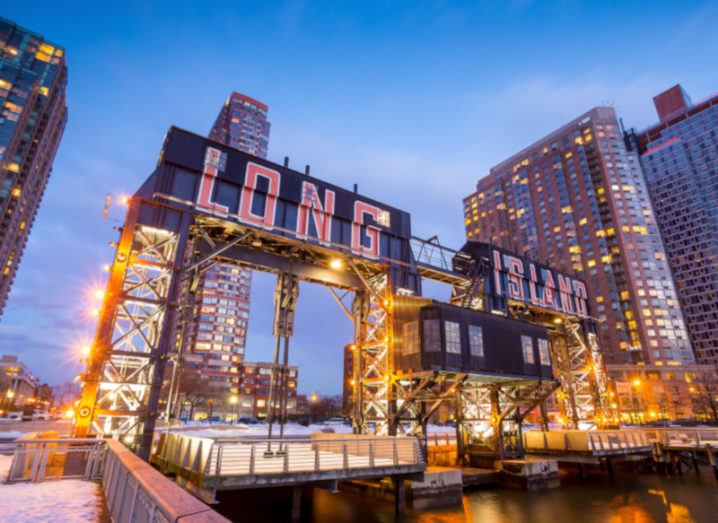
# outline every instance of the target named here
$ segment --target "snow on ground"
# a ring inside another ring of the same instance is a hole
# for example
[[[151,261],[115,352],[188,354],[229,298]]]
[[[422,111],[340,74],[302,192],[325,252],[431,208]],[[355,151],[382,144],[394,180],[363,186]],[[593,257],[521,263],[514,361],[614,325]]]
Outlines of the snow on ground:
[[[27,432],[13,431],[0,431],[0,440],[6,440],[4,439],[13,440],[19,438],[27,434]]]
[[[12,461],[12,456],[0,455],[0,522],[36,522],[79,523],[99,521],[103,512],[103,500],[99,483],[77,480],[60,480],[32,483],[4,484]]]
[[[170,430],[175,433],[181,433],[197,437],[214,438],[233,438],[247,436],[256,437],[267,436],[268,432],[268,425],[264,423],[249,425],[242,424],[232,425],[187,425],[178,427],[174,427]],[[313,424],[308,426],[304,426],[296,423],[287,423],[284,428],[284,436],[310,436],[314,433],[326,432],[335,433],[352,433],[351,426],[340,424]],[[273,438],[279,438],[279,425],[275,424],[273,427]]]
[[[234,438],[247,436],[256,437],[268,437],[268,426],[265,422],[251,425],[240,424],[234,425],[203,425],[191,424],[170,428],[171,432],[206,438]],[[316,433],[327,433],[348,434],[352,433],[352,427],[341,423],[313,424],[306,426],[295,423],[287,423],[284,428],[284,435],[292,437],[303,436],[309,437]],[[428,425],[427,430],[429,434],[441,434],[448,433],[452,436],[455,432],[454,426]],[[273,438],[279,438],[279,426],[275,424],[273,430]]]

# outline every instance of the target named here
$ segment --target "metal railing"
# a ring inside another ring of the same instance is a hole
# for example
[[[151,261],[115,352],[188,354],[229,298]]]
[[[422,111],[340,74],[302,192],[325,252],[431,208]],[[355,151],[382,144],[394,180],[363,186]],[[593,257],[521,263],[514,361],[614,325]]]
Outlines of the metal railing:
[[[17,446],[16,442],[13,441],[11,442],[0,443],[0,455],[11,455],[15,452],[14,451]]]
[[[566,452],[589,453],[593,455],[632,452],[643,452],[651,449],[651,443],[645,433],[638,431],[601,430],[592,431],[570,430],[554,430],[552,431],[527,431],[523,433],[524,447],[528,452]]]
[[[651,443],[657,443],[666,446],[702,447],[706,445],[718,446],[718,428],[701,428],[647,427],[648,428],[635,429],[631,428],[625,432],[642,431]]]
[[[452,263],[453,257],[458,251],[444,246],[439,243],[438,236],[427,239],[423,239],[415,237],[411,237],[410,242],[411,249],[417,263],[440,269],[446,271],[453,271]]]
[[[116,440],[108,440],[108,448],[102,480],[108,511],[113,522],[119,523],[140,521],[150,523],[176,522],[185,517],[192,517],[196,521],[219,522],[229,522],[225,518],[165,477],[131,452]]]
[[[422,465],[423,459],[418,442],[415,438],[404,437],[339,435],[320,434],[316,437],[299,439],[267,440],[227,438],[213,440],[176,434],[166,434],[161,437],[154,460],[165,470],[189,472],[198,481],[213,477],[275,475],[294,473],[311,473]]]
[[[101,480],[110,517],[114,523],[128,523],[138,521],[150,523],[164,523],[178,521],[182,518],[192,516],[198,521],[228,523],[226,519],[136,456],[118,441],[99,439],[35,439],[18,441],[7,482],[33,482],[64,479]]]
[[[440,446],[457,445],[456,432],[446,432],[444,433],[431,433],[427,434],[426,441],[427,446]]]
[[[102,467],[106,448],[104,440],[90,439],[31,439],[17,441],[7,481],[12,482],[35,482],[52,479],[100,479],[102,472]]]

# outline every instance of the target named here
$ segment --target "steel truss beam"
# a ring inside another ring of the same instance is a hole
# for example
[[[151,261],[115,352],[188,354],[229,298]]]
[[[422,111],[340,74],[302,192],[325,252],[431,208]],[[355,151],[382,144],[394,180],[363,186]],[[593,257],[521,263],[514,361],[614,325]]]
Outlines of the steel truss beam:
[[[510,382],[484,385],[465,382],[460,388],[457,395],[457,440],[459,457],[463,458],[466,453],[491,456],[500,459],[523,456],[521,425],[526,416],[554,392],[558,384],[554,382]]]
[[[568,428],[589,428],[593,426],[604,426],[612,423],[615,415],[610,407],[606,374],[595,334],[587,333],[583,325],[577,320],[567,317],[564,322],[564,335],[552,335],[551,346],[555,374],[562,386],[558,394],[563,421]]]
[[[354,354],[355,410],[353,423],[355,431],[361,433],[396,434],[397,426],[392,416],[396,409],[395,384],[391,312],[391,299],[392,295],[388,272],[368,274],[353,263],[350,263],[365,288],[356,293],[352,308],[354,317],[355,331]]]
[[[84,436],[90,433],[119,438],[138,450],[143,457],[148,457],[155,422],[166,357],[171,340],[175,303],[178,294],[181,254],[184,250],[186,235],[136,224],[140,204],[134,201],[130,206],[125,224],[122,230],[99,318],[98,327],[83,379],[83,388],[77,415],[75,435]],[[184,214],[183,225],[188,226],[188,217]]]

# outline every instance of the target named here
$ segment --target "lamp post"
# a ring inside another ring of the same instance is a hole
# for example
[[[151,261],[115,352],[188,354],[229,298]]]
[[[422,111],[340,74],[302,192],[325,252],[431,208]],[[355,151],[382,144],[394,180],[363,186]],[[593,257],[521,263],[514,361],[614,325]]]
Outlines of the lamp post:
[[[319,398],[317,393],[316,392],[311,394],[310,398],[311,410],[310,408],[311,415],[315,420],[318,414],[318,402]]]
[[[232,423],[236,423],[236,414],[235,412],[236,406],[238,402],[238,398],[236,395],[232,395],[231,397],[230,395],[229,401],[232,407]]]
[[[9,411],[12,410],[13,400],[15,396],[15,392],[10,388],[8,388],[5,393],[3,400],[3,405],[6,405],[6,409]]]

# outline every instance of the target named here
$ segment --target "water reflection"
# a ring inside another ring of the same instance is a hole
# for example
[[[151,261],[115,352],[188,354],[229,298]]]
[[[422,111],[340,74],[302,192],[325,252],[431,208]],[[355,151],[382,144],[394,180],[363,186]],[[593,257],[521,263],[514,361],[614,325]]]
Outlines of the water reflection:
[[[562,477],[562,487],[555,490],[531,493],[499,489],[467,491],[461,506],[407,514],[404,523],[453,523],[457,522],[524,523],[718,523],[718,485],[711,475],[706,474],[700,477],[691,474],[670,479],[653,474],[619,476],[613,483],[601,476],[581,480],[571,477]],[[350,492],[335,494],[319,489],[306,489],[302,501],[302,521],[310,523],[390,523],[395,521],[392,504]],[[224,493],[220,498],[219,510],[235,521],[285,522],[289,520],[291,505],[291,494],[289,490],[270,490],[239,493]]]

